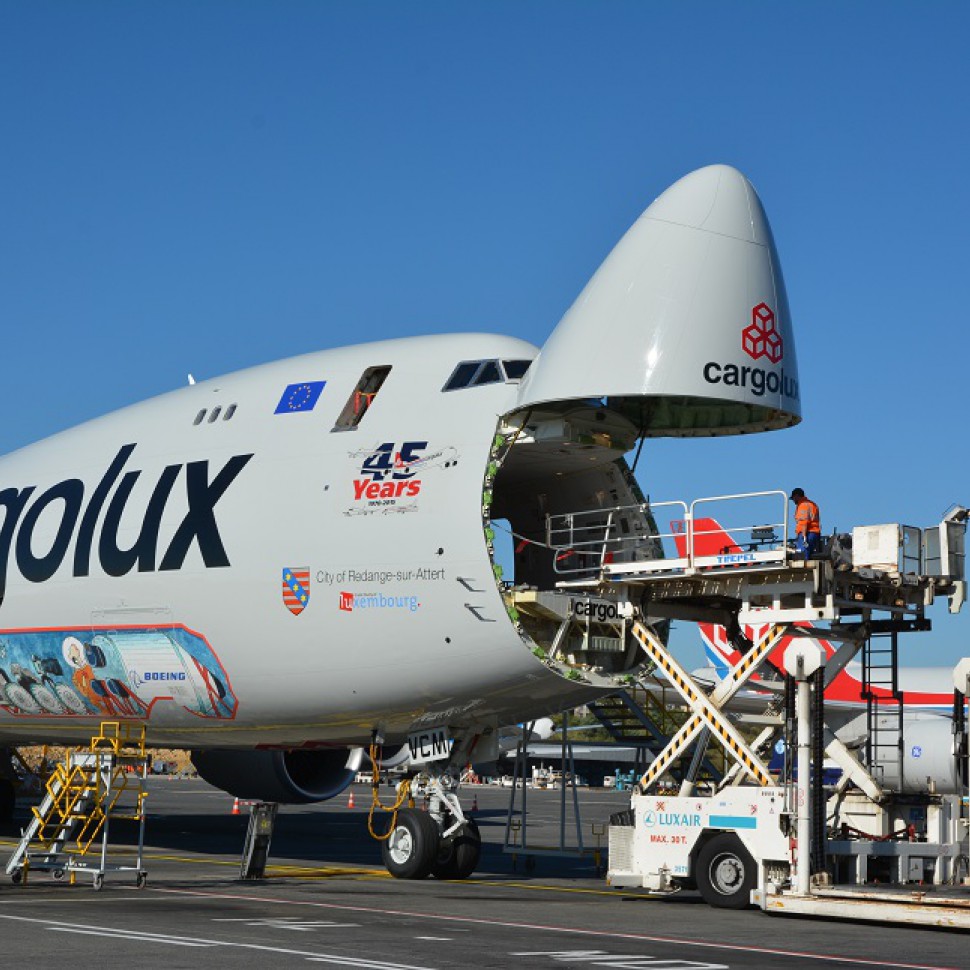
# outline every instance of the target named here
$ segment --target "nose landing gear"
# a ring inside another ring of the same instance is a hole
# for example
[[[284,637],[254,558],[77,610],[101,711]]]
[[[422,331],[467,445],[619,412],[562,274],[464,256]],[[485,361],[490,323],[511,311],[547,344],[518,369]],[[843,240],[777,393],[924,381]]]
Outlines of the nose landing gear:
[[[382,859],[389,873],[397,879],[424,879],[430,875],[443,880],[466,879],[474,872],[481,858],[481,836],[476,822],[465,816],[458,799],[459,771],[452,765],[463,762],[461,752],[464,748],[456,739],[449,761],[429,764],[410,783],[410,806],[414,805],[414,798],[424,800],[425,809],[395,807],[390,832],[382,840]],[[379,804],[375,787],[375,805]],[[398,804],[405,799],[401,794]]]

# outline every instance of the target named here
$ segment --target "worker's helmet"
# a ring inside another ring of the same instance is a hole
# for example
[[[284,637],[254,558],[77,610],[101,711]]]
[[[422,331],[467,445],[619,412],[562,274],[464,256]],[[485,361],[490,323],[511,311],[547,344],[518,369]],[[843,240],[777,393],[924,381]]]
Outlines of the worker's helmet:
[[[794,488],[791,493],[790,500],[795,501],[804,498],[805,494],[802,488]]]

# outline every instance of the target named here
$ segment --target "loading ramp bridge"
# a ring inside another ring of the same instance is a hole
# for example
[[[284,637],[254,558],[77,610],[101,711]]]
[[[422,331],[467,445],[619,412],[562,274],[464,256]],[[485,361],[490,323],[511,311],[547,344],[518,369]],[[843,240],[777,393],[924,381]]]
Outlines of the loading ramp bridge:
[[[795,721],[790,696],[773,700],[760,720],[764,728],[752,742],[745,739],[726,712],[727,704],[755,672],[773,667],[769,658],[784,638],[822,639],[839,646],[813,680],[816,715],[814,763],[821,765],[823,754],[843,769],[839,792],[853,786],[877,807],[892,803],[894,793],[885,782],[882,762],[896,759],[900,765],[885,774],[902,784],[902,699],[898,689],[898,633],[930,629],[924,612],[939,598],[948,598],[951,613],[959,610],[965,598],[964,545],[967,511],[957,507],[940,523],[923,530],[896,524],[854,528],[851,535],[827,538],[818,557],[806,561],[789,542],[786,494],[778,491],[552,515],[547,517],[547,537],[562,589],[631,603],[629,629],[653,667],[680,695],[690,714],[642,775],[637,791],[646,794],[664,778],[679,777],[670,770],[693,744],[696,748],[690,770],[680,772],[681,795],[693,794],[697,762],[712,739],[734,764],[717,788],[722,791],[742,777],[762,789],[779,784],[767,769],[763,753],[780,736],[785,735],[786,765],[790,765]],[[740,658],[711,693],[697,685],[671,656],[658,632],[661,620],[680,619],[724,626]],[[862,650],[864,699],[868,702],[868,734],[864,763],[824,725],[821,698],[825,687]],[[856,859],[858,880],[863,882],[867,849],[856,843],[825,842],[825,801],[818,781],[811,845],[801,848],[814,873],[824,869],[826,849]],[[919,854],[936,859],[934,881],[952,878],[959,845],[925,846]],[[663,509],[674,515],[668,532],[645,536],[630,528],[632,522],[659,521]],[[786,813],[797,816],[789,766],[784,777]],[[896,718],[886,717],[891,707],[875,701],[880,688],[895,701]],[[899,873],[915,847],[899,847]],[[965,841],[965,831],[955,824],[947,828],[955,841]],[[738,508],[759,509],[740,525]],[[884,842],[872,856],[887,855]],[[746,640],[743,629],[753,633],[753,642]],[[774,683],[785,685],[783,672]]]
[[[637,616],[630,629],[655,671],[666,678],[692,713],[659,752],[642,781],[653,784],[695,740],[713,735],[740,770],[761,784],[768,783],[758,752],[783,725],[774,704],[765,715],[780,728],[766,731],[749,747],[721,710],[764,664],[783,636],[821,637],[841,645],[827,665],[828,682],[862,650],[869,712],[867,763],[874,766],[887,757],[899,757],[901,728],[886,726],[887,705],[875,703],[871,687],[889,686],[898,697],[898,633],[930,629],[924,612],[938,597],[948,597],[952,613],[959,610],[965,597],[964,550],[966,515],[958,510],[938,524],[923,530],[895,525],[856,528],[850,537],[834,537],[824,542],[819,557],[808,561],[792,548],[787,523],[787,494],[779,490],[568,513],[547,516],[546,536],[562,589],[610,594],[637,604]],[[722,625],[744,658],[722,681],[710,698],[673,659],[655,628],[669,618]],[[832,738],[829,752],[871,797],[882,791],[875,781],[861,779],[861,762]],[[670,520],[669,530],[646,536],[637,534],[631,523]],[[741,628],[757,631],[757,643],[746,641]]]
[[[951,612],[958,612],[965,597],[964,560],[965,512],[926,529],[892,524],[854,528],[850,540],[837,536],[826,540],[818,557],[807,561],[792,548],[787,521],[787,497],[782,490],[655,503],[546,516],[546,538],[562,588],[639,587],[648,594],[650,616],[724,623],[734,614],[740,624],[834,622],[874,611],[923,619],[925,608],[941,595],[950,598]],[[672,514],[669,531],[647,536],[631,532],[631,522],[662,519]],[[653,554],[659,543],[663,550],[662,558]]]

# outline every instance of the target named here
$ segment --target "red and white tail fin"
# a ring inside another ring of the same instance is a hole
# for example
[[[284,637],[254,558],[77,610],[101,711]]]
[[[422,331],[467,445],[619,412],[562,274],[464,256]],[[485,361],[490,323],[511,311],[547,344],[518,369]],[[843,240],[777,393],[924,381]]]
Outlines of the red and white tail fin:
[[[696,518],[693,523],[693,556],[714,556],[742,552],[742,550],[718,521],[712,518]],[[671,521],[671,530],[674,535],[678,555],[684,558],[687,554],[687,538],[685,524],[682,520]]]

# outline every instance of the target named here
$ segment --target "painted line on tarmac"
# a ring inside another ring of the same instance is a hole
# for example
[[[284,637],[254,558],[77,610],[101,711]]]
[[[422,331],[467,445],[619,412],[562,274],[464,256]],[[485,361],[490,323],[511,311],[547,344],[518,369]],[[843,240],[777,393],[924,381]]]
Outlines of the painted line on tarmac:
[[[289,875],[301,874],[303,878],[346,876],[362,876],[384,878],[392,878],[386,870],[363,867],[295,866],[276,864],[270,864],[266,866],[267,873],[280,873],[279,878]],[[238,869],[240,865],[239,860],[228,860],[209,857],[191,857],[146,853],[145,861],[163,861],[197,865],[211,865]]]
[[[744,944],[735,944],[677,938],[648,934],[601,930],[431,913],[305,900],[296,900],[232,893],[221,893],[196,890],[149,887],[139,891],[227,900],[248,901],[262,905],[273,904],[318,908],[433,921],[471,924],[578,936],[660,943],[734,952],[754,953],[791,959],[802,959],[827,963],[839,962],[863,967],[896,968],[900,970],[960,970],[960,968],[934,964],[923,964],[896,962],[830,954],[821,954]]]
[[[168,934],[153,934],[116,927],[96,926],[89,923],[83,924],[68,923],[49,919],[16,916],[0,913],[0,919],[43,926],[51,931],[104,937],[132,942],[149,944],[153,943],[207,948],[220,947],[263,952],[300,957],[312,962],[320,962],[350,967],[356,970],[432,970],[426,965],[417,966],[374,959],[365,959],[339,954],[308,950],[302,950],[251,943],[185,936],[179,937]]]

